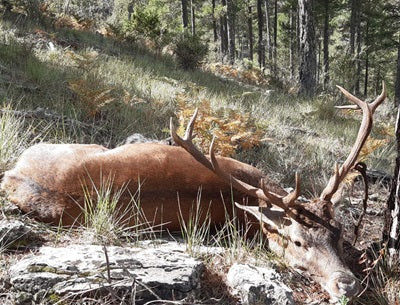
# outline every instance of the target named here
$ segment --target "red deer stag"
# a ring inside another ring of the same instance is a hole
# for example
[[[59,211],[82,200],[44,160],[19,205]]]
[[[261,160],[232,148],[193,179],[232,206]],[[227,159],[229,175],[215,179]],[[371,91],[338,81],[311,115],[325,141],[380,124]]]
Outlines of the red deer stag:
[[[171,133],[178,147],[151,143],[129,144],[110,150],[98,145],[62,144],[38,144],[26,150],[21,156],[14,169],[6,172],[1,187],[8,193],[9,199],[25,212],[42,221],[54,224],[72,225],[81,221],[85,195],[82,185],[101,184],[101,177],[112,176],[114,190],[125,188],[125,192],[118,202],[123,211],[140,184],[140,202],[145,217],[170,230],[180,230],[178,200],[183,217],[189,219],[197,192],[201,188],[201,205],[204,210],[208,210],[213,224],[223,224],[226,220],[226,208],[230,214],[235,207],[224,208],[224,203],[234,201],[241,202],[247,198],[247,205],[236,204],[236,213],[239,221],[246,221],[245,211],[250,213],[263,223],[263,231],[267,234],[271,249],[278,253],[283,253],[289,264],[296,268],[308,271],[328,292],[333,300],[344,295],[350,297],[355,296],[359,290],[359,284],[341,258],[342,232],[340,223],[335,220],[334,209],[335,201],[334,196],[346,175],[355,165],[359,154],[371,130],[373,113],[386,97],[385,87],[380,96],[372,103],[363,102],[339,87],[346,97],[362,110],[362,123],[354,145],[348,157],[341,167],[336,166],[336,170],[320,197],[306,204],[297,201],[300,179],[296,176],[296,190],[289,194],[254,167],[229,158],[215,156],[212,144],[209,158],[199,152],[191,142],[195,114],[189,124],[184,139],[180,138],[171,123]]]

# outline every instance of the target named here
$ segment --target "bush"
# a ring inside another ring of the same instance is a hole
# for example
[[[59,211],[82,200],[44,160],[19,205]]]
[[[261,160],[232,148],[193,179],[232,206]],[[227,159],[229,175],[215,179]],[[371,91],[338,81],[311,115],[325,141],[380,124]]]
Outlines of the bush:
[[[126,20],[124,24],[122,29],[126,37],[135,39],[140,38],[155,40],[161,35],[162,31],[161,26],[161,22],[157,11],[151,8],[143,7],[138,6],[135,10],[131,17],[131,20]]]
[[[175,46],[174,52],[177,58],[179,64],[185,69],[194,69],[198,67],[200,63],[205,57],[207,55],[208,49],[207,44],[203,43],[198,36],[192,36],[188,34],[180,37],[176,43]]]

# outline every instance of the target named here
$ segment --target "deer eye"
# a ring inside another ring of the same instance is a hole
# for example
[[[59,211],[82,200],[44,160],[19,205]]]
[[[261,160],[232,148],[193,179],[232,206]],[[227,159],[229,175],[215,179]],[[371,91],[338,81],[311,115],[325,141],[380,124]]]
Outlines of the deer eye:
[[[302,245],[300,241],[294,241],[294,243],[297,247],[301,247],[301,245]]]

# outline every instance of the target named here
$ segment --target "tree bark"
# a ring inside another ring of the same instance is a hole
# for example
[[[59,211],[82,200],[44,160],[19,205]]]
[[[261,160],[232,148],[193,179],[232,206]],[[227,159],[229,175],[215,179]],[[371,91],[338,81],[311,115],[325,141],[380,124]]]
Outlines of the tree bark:
[[[324,75],[323,80],[323,86],[325,90],[328,87],[330,78],[329,73],[329,45],[330,33],[329,24],[330,16],[329,12],[330,2],[329,0],[325,0],[324,24],[323,35],[323,71]]]
[[[356,71],[355,80],[354,91],[356,95],[360,95],[360,89],[361,69],[361,45],[362,41],[361,26],[361,21],[359,11],[356,15],[356,21],[357,25],[356,28],[357,37],[356,41],[357,47],[356,60],[355,65],[356,63]],[[367,19],[366,30],[366,35],[368,35],[368,21]],[[366,41],[368,41],[368,36],[366,36]]]
[[[391,188],[390,194],[387,203],[387,209],[385,217],[385,229],[383,235],[383,240],[387,242],[388,251],[390,259],[389,262],[393,262],[399,257],[400,245],[399,237],[400,231],[400,175],[399,173],[400,167],[400,108],[399,106],[398,108],[395,133],[396,137],[397,149],[397,154],[394,173]]]
[[[273,71],[276,77],[277,73],[277,47],[278,47],[277,43],[277,39],[278,21],[278,9],[277,0],[275,0],[274,5],[274,23],[273,28],[274,26],[273,39]]]
[[[253,32],[252,13],[252,8],[250,4],[248,4],[248,15],[247,19],[248,27],[248,36],[249,54],[249,58],[252,62],[253,60],[253,51],[254,53],[253,46]]]
[[[296,33],[295,27],[296,21],[296,12],[294,7],[293,6],[290,10],[289,23],[290,21],[290,40],[289,57],[289,61],[290,79],[293,80],[294,78],[294,65],[295,45],[295,37],[294,37]]]
[[[365,52],[365,69],[364,86],[364,96],[367,96],[368,92],[369,73],[369,54],[368,47]]]
[[[223,13],[220,18],[220,29],[221,49],[221,61],[223,61],[228,51],[228,40],[227,19],[226,14]],[[222,6],[226,7],[226,0],[221,0],[221,2]]]
[[[258,34],[258,59],[259,67],[261,68],[265,66],[264,55],[263,36],[263,19],[262,4],[262,0],[257,0],[257,14]]]
[[[268,51],[268,57],[271,62],[272,60],[272,55],[271,36],[270,23],[269,6],[269,0],[265,0],[265,14],[266,32],[266,47]]]
[[[368,92],[369,73],[369,51],[368,38],[369,32],[368,21],[366,26],[365,33],[366,31],[365,36],[366,34],[365,40],[366,44],[365,49],[365,70],[364,87],[364,96],[367,96]]]
[[[399,106],[400,104],[400,40],[399,38],[397,49],[397,62],[395,87],[395,99],[394,101],[396,106]]]
[[[229,62],[232,66],[233,65],[235,61],[235,12],[233,0],[226,0],[227,8],[227,20],[228,46]]]
[[[181,0],[182,16],[182,24],[184,29],[187,29],[188,27],[188,9],[187,0]]]
[[[349,48],[350,54],[350,55],[354,55],[355,51],[355,37],[356,29],[357,23],[356,25],[357,6],[357,0],[350,0],[350,37],[349,42],[350,50]]]
[[[315,80],[316,69],[315,34],[313,12],[313,0],[298,0],[299,15],[300,23],[300,58],[299,79],[300,83],[299,94],[307,96],[313,96],[316,88],[316,78]]]
[[[216,0],[212,0],[212,18],[213,34],[214,42],[217,42],[218,38],[217,29],[217,24],[216,20],[215,15]]]
[[[195,11],[195,7],[192,0],[191,1],[191,24],[192,36],[195,36],[196,34],[196,28]]]

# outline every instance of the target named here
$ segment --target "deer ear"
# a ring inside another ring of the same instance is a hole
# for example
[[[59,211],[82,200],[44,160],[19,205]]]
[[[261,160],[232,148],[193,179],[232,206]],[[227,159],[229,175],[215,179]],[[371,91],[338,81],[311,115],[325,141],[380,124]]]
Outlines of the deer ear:
[[[270,207],[249,206],[238,204],[240,203],[235,202],[236,207],[240,209],[250,213],[260,221],[265,223],[279,232],[281,228],[282,230],[282,226],[289,225],[292,220],[288,218],[283,210]]]

